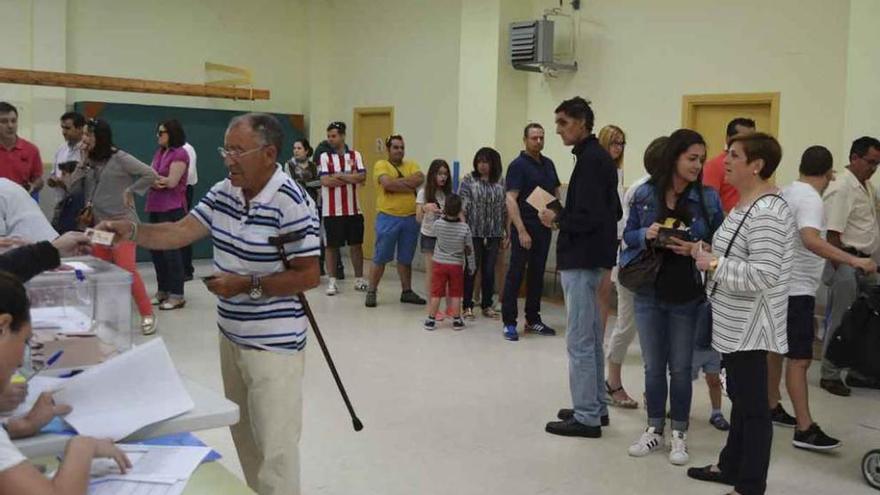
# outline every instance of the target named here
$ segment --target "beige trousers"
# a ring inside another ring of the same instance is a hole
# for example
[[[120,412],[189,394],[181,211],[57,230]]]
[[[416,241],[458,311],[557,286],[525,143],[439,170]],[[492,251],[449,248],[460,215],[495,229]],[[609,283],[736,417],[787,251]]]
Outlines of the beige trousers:
[[[299,443],[302,421],[302,380],[304,372],[305,351],[287,354],[242,348],[220,334],[220,355],[222,375],[226,397],[240,407],[240,419],[237,425],[229,427],[248,486],[260,495],[298,495],[300,491]]]
[[[618,282],[616,283],[618,298],[618,307],[616,324],[606,346],[606,359],[615,364],[622,365],[628,348],[636,335],[636,325],[634,311],[634,294]]]

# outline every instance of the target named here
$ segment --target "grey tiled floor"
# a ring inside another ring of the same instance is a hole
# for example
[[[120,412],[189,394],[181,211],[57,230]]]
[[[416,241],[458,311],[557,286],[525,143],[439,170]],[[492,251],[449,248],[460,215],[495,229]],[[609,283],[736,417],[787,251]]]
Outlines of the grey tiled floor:
[[[309,297],[355,407],[367,427],[360,433],[353,432],[345,410],[314,339],[308,347],[305,392],[304,429],[301,444],[303,493],[342,494],[525,494],[633,493],[724,494],[725,487],[688,481],[684,468],[671,466],[662,451],[641,459],[627,457],[626,448],[643,430],[644,410],[626,411],[611,409],[611,423],[600,440],[558,438],[543,432],[545,422],[552,419],[557,408],[570,405],[564,336],[553,338],[526,336],[514,344],[501,339],[499,323],[479,319],[462,332],[453,332],[446,321],[433,334],[422,330],[423,308],[399,305],[395,270],[388,270],[377,309],[364,308],[362,294],[353,291],[351,278],[342,282],[343,293],[331,298],[324,295],[322,286]],[[875,493],[862,481],[858,465],[865,451],[880,447],[880,392],[856,390],[850,399],[837,399],[818,388],[817,368],[812,370],[810,391],[815,418],[829,433],[842,439],[846,445],[834,453],[824,455],[796,450],[790,444],[792,431],[776,428],[768,494],[823,493]],[[186,285],[187,308],[160,315],[160,333],[164,337],[181,374],[221,392],[213,298],[197,280]],[[691,467],[713,462],[726,438],[707,424],[709,407],[703,380],[695,384],[693,418],[690,440]],[[242,475],[227,428],[197,434],[224,456],[223,465]],[[624,382],[633,397],[642,397],[643,383],[638,346],[632,345],[624,370]],[[544,321],[561,330],[564,326],[563,307],[545,304]],[[155,288],[151,265],[141,266],[149,288]],[[205,275],[211,266],[201,263],[196,270]],[[417,273],[416,288],[425,286]]]

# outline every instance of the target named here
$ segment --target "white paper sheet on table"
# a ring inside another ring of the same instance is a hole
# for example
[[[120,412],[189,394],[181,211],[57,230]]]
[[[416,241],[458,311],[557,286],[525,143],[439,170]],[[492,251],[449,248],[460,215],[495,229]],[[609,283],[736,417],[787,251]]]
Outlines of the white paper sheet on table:
[[[194,403],[184,387],[161,337],[160,337],[101,363],[66,381],[61,390],[55,393],[56,402],[70,405],[74,409],[65,419],[79,434],[112,439],[118,441],[144,427],[185,413],[194,408]]]
[[[62,268],[68,267],[73,270],[79,270],[84,273],[88,273],[93,271],[93,268],[87,264],[83,262],[77,261],[62,261]]]
[[[35,330],[46,329],[50,329],[67,334],[79,334],[91,332],[92,322],[91,318],[78,309],[72,307],[56,306],[31,308],[30,313],[32,326]]]
[[[179,481],[170,484],[151,482],[153,483],[116,480],[107,480],[96,484],[90,485],[88,489],[88,495],[181,495],[184,491],[188,480]]]
[[[177,495],[183,492],[187,482],[202,461],[211,451],[210,447],[127,445],[118,445],[129,457],[133,467],[124,475],[120,474],[114,461],[107,459],[100,459],[93,461],[89,491],[89,495],[118,494],[147,495]]]
[[[36,402],[41,393],[57,390],[66,382],[66,379],[39,375],[32,378],[28,383],[28,393],[24,402],[18,406],[15,410],[9,413],[5,413],[3,423],[10,417],[15,417],[27,414]]]

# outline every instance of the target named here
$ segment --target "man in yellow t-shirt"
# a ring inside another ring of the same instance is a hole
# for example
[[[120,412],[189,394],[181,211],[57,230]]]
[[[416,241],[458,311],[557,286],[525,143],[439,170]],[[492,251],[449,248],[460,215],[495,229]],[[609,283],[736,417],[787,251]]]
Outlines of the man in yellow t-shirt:
[[[416,219],[416,192],[425,180],[418,163],[404,159],[405,147],[403,138],[399,135],[392,135],[385,141],[389,159],[377,162],[374,168],[374,179],[377,184],[377,216],[375,224],[376,241],[370,283],[365,302],[366,307],[375,307],[377,303],[377,288],[385,270],[385,265],[394,258],[396,249],[397,255],[397,267],[402,289],[400,302],[423,305],[427,302],[412,290],[412,274],[411,267],[419,235],[419,225]]]

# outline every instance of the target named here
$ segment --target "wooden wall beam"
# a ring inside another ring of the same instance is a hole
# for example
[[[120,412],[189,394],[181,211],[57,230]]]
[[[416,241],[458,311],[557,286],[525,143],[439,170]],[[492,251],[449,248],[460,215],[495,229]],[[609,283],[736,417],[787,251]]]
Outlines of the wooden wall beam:
[[[270,100],[270,90],[241,88],[137,79],[41,71],[0,68],[0,83],[46,86],[71,88],[158,94],[232,99],[237,100]]]

